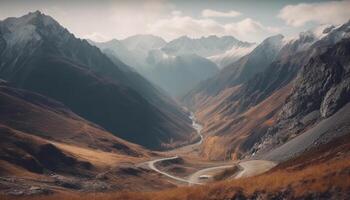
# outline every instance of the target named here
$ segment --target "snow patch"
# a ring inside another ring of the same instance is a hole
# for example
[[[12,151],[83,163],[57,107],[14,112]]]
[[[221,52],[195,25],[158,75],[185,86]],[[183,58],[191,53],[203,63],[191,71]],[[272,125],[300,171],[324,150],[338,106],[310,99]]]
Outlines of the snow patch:
[[[234,62],[238,60],[242,57],[250,53],[256,46],[257,45],[253,45],[249,47],[247,47],[233,46],[232,48],[221,54],[216,55],[208,57],[206,58],[217,64],[219,68],[223,68],[229,64]]]

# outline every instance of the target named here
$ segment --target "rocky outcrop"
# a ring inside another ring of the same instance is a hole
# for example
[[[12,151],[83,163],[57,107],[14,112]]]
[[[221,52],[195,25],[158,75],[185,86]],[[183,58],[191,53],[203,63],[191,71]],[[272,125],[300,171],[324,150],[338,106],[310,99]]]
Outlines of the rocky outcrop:
[[[350,41],[346,40],[341,42],[334,47],[330,48],[326,52],[319,56],[311,59],[308,64],[303,67],[295,81],[295,87],[285,106],[281,115],[282,118],[288,118],[304,116],[311,112],[318,110],[320,111],[322,117],[327,117],[333,114],[349,100],[350,91],[349,88],[350,74],[349,57],[350,53],[349,42]]]
[[[336,44],[330,46],[320,54],[311,58],[307,64],[302,67],[293,83],[294,87],[285,102],[278,116],[278,121],[273,127],[269,128],[265,135],[261,139],[262,143],[256,143],[250,152],[263,152],[286,142],[314,126],[326,118],[328,118],[334,114],[350,101],[350,39],[344,39]],[[341,129],[341,126],[336,129]]]
[[[233,159],[264,152],[288,141],[321,120],[332,115],[345,105],[349,99],[348,92],[348,74],[347,69],[349,57],[345,39],[349,37],[349,22],[337,28],[333,27],[326,28],[321,34],[313,31],[302,32],[298,37],[288,40],[282,40],[281,36],[276,36],[272,42],[267,39],[266,43],[284,45],[272,53],[262,44],[249,54],[241,59],[256,60],[256,62],[251,62],[251,68],[248,64],[241,68],[234,68],[226,67],[215,77],[206,81],[186,95],[183,100],[191,109],[198,110],[199,119],[204,122],[204,133],[209,135],[203,146],[203,154],[210,158],[224,157],[226,159]],[[261,56],[254,57],[253,52],[260,52]],[[259,66],[263,66],[262,71],[258,71]],[[251,74],[245,79],[239,79]],[[242,73],[246,71],[253,73]]]

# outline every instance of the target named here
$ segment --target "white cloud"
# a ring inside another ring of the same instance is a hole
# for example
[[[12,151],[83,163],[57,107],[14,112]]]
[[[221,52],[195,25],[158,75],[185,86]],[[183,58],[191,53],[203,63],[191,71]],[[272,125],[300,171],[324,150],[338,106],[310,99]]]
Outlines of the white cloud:
[[[0,18],[11,16],[19,16],[30,11],[38,9],[53,17],[61,24],[78,37],[87,38],[97,41],[105,41],[113,38],[122,39],[135,34],[142,34],[149,33],[160,36],[167,40],[170,40],[183,35],[187,35],[190,37],[198,37],[212,35],[231,35],[237,37],[238,39],[257,42],[274,33],[277,29],[267,27],[263,24],[251,19],[247,18],[241,21],[233,22],[221,19],[200,16],[196,17],[192,16],[188,16],[181,12],[181,6],[177,6],[173,1],[159,0],[149,0],[145,1],[109,1],[103,4],[93,1],[85,4],[81,4],[76,2],[71,4],[57,4],[49,3],[45,4],[26,1],[25,5],[10,4],[6,6],[0,6]],[[223,15],[221,12],[203,11],[204,15],[208,16],[233,16],[238,14],[231,11],[227,12]],[[196,13],[197,7],[191,14]]]
[[[85,35],[81,38],[88,39],[89,39],[96,42],[104,42],[110,40],[110,38],[105,36],[106,35],[100,34],[102,33],[93,32],[93,33],[86,35]]]
[[[202,11],[202,16],[205,17],[227,17],[227,18],[240,16],[241,14],[242,13],[232,10],[228,12],[222,12],[214,10],[208,9],[206,9]]]
[[[197,19],[187,16],[172,16],[174,17],[159,20],[152,24],[149,24],[148,29],[148,33],[159,35],[169,40],[184,35],[191,37],[196,38],[203,36],[216,35],[220,36],[225,35],[231,35],[241,40],[252,41],[260,41],[269,35],[277,33],[279,29],[271,27],[265,27],[260,23],[249,18],[233,23],[222,24],[212,19]]]
[[[243,20],[236,23],[232,23],[224,25],[226,32],[235,35],[242,37],[259,37],[259,35],[261,35],[260,37],[266,37],[266,35],[277,33],[281,30],[275,27],[266,27],[259,22],[255,21],[250,18],[247,18]]]
[[[308,22],[314,22],[324,24],[322,23],[340,24],[345,22],[350,19],[350,1],[344,0],[346,1],[334,1],[318,3],[303,3],[295,5],[290,5],[286,6],[279,12],[278,17],[282,19],[289,25],[297,27],[305,24]]]
[[[178,16],[182,15],[182,11],[176,10],[175,10],[171,12],[173,16]]]
[[[173,9],[170,4],[168,4],[165,2],[157,0],[152,0],[148,1],[125,1],[125,3],[121,3],[118,1],[115,2],[116,5],[111,9],[113,9],[111,17],[106,20],[111,20],[113,25],[111,28],[113,28],[115,33],[117,33],[116,37],[120,39],[136,34],[144,34],[146,29],[148,25],[153,23],[159,19],[164,18],[164,16],[169,16],[169,15]],[[176,13],[179,14],[179,12]]]

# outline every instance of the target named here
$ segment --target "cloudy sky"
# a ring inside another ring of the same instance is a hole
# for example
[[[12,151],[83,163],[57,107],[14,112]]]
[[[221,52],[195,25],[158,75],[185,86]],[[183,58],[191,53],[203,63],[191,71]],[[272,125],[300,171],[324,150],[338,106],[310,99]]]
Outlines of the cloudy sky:
[[[122,39],[135,34],[152,34],[160,36],[169,41],[183,35],[195,38],[210,35],[231,35],[243,41],[259,42],[268,36],[281,33],[287,36],[294,35],[301,31],[316,27],[321,24],[341,24],[350,19],[350,0],[336,1],[310,0],[198,0],[132,0],[126,1],[108,0],[5,0],[0,0],[0,21],[10,16],[20,16],[31,11],[39,10],[55,18],[59,23],[67,28],[78,37],[92,39],[98,41],[105,41],[113,38]]]

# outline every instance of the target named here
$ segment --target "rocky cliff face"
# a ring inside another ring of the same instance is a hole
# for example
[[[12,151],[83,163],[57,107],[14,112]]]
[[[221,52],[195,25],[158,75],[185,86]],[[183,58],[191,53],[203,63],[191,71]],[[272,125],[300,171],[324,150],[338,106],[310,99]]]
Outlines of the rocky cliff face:
[[[310,31],[301,34],[296,38],[283,42],[284,46],[276,53],[276,57],[267,57],[272,59],[265,69],[238,85],[223,84],[222,80],[237,80],[233,78],[221,79],[206,84],[203,90],[197,88],[193,90],[184,98],[184,102],[198,110],[199,119],[205,122],[204,131],[208,136],[203,146],[203,154],[208,157],[214,159],[220,158],[233,159],[264,152],[286,142],[305,131],[309,127],[332,115],[347,103],[349,82],[347,78],[348,58],[349,58],[346,39],[349,38],[349,25],[345,24],[337,28],[332,27],[320,35]],[[224,85],[219,89],[215,90],[220,84]]]
[[[346,103],[349,90],[349,52],[349,41],[346,40],[329,49],[326,52],[319,56],[310,59],[309,63],[302,68],[295,81],[295,87],[292,92],[292,94],[289,98],[282,114],[280,115],[284,118],[288,118],[305,115],[318,109],[322,117],[327,117],[331,115]]]
[[[268,69],[251,80],[244,84],[252,90],[246,88],[248,96],[243,95],[243,105],[248,106],[256,105],[257,103],[279,90],[280,87],[287,84],[292,84],[292,89],[284,102],[284,106],[277,113],[275,117],[276,124],[270,127],[260,134],[258,138],[249,136],[247,140],[256,140],[246,147],[250,154],[263,153],[294,138],[303,133],[309,128],[316,125],[324,119],[329,117],[335,113],[349,101],[349,82],[348,78],[349,64],[349,34],[350,30],[349,22],[337,28],[331,27],[324,30],[322,37],[318,37],[310,32],[300,34],[299,39],[287,43],[282,49],[279,54],[279,61],[272,64]]]
[[[267,131],[266,135],[263,136],[261,142],[254,145],[253,151],[263,152],[287,141],[301,134],[309,128],[314,126],[324,119],[328,118],[341,109],[350,101],[350,39],[345,39],[333,45],[327,47],[323,46],[324,50],[321,50],[322,53],[311,58],[307,64],[302,67],[293,83],[294,86],[279,114],[277,123]]]

